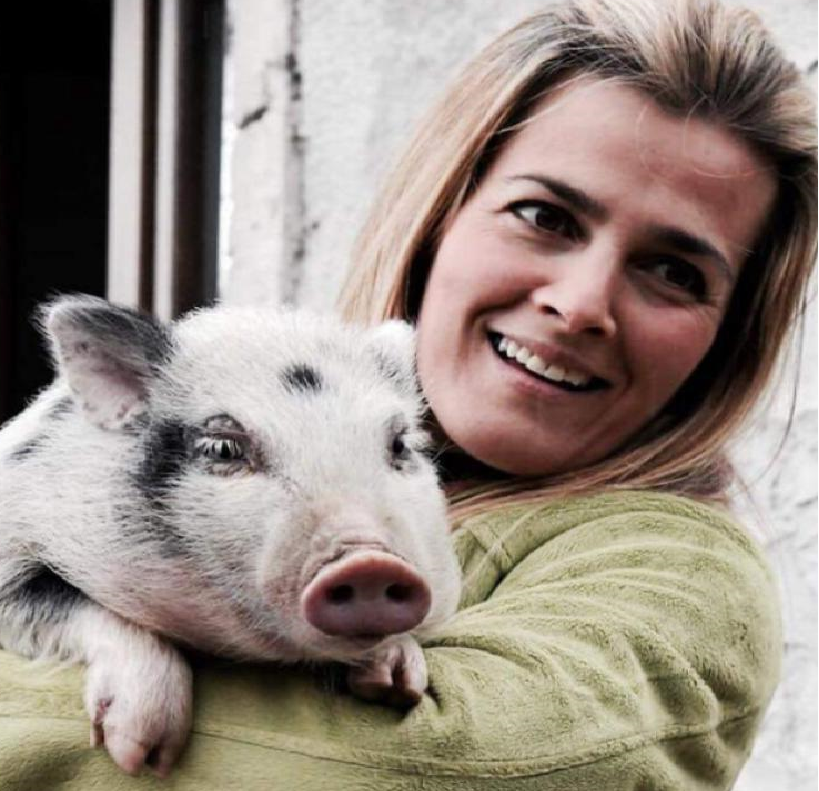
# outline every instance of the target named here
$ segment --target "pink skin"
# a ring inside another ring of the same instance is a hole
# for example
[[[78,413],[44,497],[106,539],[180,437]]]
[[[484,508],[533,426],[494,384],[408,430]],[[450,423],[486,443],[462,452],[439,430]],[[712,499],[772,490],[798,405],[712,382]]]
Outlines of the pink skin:
[[[357,638],[378,638],[407,631],[419,625],[427,615],[431,602],[431,594],[428,586],[412,566],[394,555],[378,551],[355,551],[322,569],[302,593],[301,599],[304,616],[309,623],[325,634]]]
[[[542,475],[577,469],[608,455],[660,411],[705,355],[717,332],[742,264],[774,202],[775,176],[744,143],[725,130],[695,118],[677,118],[660,109],[648,96],[621,84],[583,77],[552,94],[501,152],[484,179],[445,232],[430,273],[418,321],[418,369],[425,394],[445,434],[472,457],[499,470],[519,475]],[[569,393],[500,358],[488,340],[488,332],[503,334],[550,362],[605,380],[604,388]],[[698,238],[718,252],[684,249],[667,230],[673,229]],[[584,207],[542,181],[559,181],[595,202]]]

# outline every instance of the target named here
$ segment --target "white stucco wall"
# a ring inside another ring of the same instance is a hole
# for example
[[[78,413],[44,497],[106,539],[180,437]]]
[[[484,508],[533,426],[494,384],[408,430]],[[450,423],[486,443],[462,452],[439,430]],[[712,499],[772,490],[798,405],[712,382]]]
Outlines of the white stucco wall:
[[[225,137],[230,141],[225,184],[230,226],[221,291],[225,301],[277,303],[287,301],[325,309],[331,306],[357,230],[380,182],[419,118],[461,64],[498,33],[545,4],[542,0],[266,0],[229,0],[230,48],[226,87],[230,98]],[[752,530],[760,536],[782,580],[786,646],[783,680],[751,759],[736,787],[742,791],[815,789],[817,782],[817,676],[817,323],[814,303],[808,317],[792,430],[780,449],[790,406],[794,366],[786,371],[774,399],[738,444],[734,454],[749,486],[755,505],[738,504]],[[743,4],[756,9],[774,31],[792,59],[816,80],[816,0],[751,0]]]

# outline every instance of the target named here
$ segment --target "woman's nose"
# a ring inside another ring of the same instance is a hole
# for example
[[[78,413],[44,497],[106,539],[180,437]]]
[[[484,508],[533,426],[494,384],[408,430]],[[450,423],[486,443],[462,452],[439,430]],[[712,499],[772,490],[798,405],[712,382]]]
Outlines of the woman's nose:
[[[610,337],[616,333],[616,323],[614,313],[614,305],[617,287],[617,269],[608,262],[586,261],[584,265],[577,261],[562,260],[551,267],[548,280],[531,292],[531,300],[537,308],[548,315],[554,316],[562,331],[572,334],[582,333]]]

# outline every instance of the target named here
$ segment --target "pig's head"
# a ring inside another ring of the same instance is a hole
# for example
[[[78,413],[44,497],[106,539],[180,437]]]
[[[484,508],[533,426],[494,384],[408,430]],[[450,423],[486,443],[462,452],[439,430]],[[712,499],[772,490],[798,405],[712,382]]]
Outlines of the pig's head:
[[[420,427],[422,404],[416,384],[412,329],[396,321],[365,331],[307,313],[221,307],[193,312],[170,326],[91,297],[66,297],[51,304],[43,314],[57,366],[94,432],[119,432],[134,439],[124,458],[135,530],[146,529],[145,548],[187,568],[208,614],[192,598],[186,603],[194,617],[169,625],[169,632],[200,647],[253,658],[352,660],[391,634],[428,629],[455,611],[459,593],[459,574],[446,524],[444,502],[426,451],[427,437]]]

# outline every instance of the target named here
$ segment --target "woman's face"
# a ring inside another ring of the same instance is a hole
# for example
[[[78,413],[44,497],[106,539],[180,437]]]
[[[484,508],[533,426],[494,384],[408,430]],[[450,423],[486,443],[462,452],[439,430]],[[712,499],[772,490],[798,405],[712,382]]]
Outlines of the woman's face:
[[[695,118],[673,118],[640,92],[620,84],[585,77],[553,93],[507,145],[444,234],[432,266],[418,320],[418,368],[424,392],[445,434],[471,456],[497,469],[520,475],[541,475],[577,469],[609,454],[657,414],[703,358],[716,335],[741,267],[774,201],[776,178],[745,144],[721,128]]]

